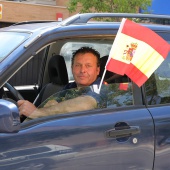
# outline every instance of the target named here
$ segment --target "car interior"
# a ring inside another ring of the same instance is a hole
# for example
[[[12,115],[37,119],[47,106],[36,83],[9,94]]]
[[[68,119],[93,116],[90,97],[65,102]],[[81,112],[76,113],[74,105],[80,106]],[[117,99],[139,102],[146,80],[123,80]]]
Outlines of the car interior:
[[[68,79],[68,75],[66,66],[65,61],[63,56],[59,55],[55,55],[51,57],[48,63],[48,69],[49,79],[50,77],[49,83],[48,83],[44,86],[35,100],[34,103],[35,106],[39,106],[42,102],[53,94],[63,89],[64,86],[69,83]]]

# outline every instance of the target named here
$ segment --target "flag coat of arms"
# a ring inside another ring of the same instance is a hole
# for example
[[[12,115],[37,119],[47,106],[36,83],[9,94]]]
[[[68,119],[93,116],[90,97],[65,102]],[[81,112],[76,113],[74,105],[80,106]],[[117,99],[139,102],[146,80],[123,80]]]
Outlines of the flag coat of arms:
[[[165,59],[166,58],[168,54],[170,49],[170,45],[161,37],[157,34],[148,28],[140,25],[134,22],[127,19],[123,19],[122,21],[116,37],[112,46],[106,66],[106,70],[108,70],[116,73],[122,75],[126,74],[128,77],[140,87],[151,75],[160,65]]]

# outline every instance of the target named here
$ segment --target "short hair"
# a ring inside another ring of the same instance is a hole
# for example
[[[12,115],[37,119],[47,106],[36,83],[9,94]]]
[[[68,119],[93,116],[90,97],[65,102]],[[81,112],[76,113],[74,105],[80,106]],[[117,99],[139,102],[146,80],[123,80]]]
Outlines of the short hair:
[[[100,65],[100,53],[94,49],[90,47],[81,47],[81,48],[77,50],[74,52],[73,53],[73,54],[71,61],[73,66],[74,60],[76,55],[79,54],[92,53],[95,57],[96,55],[97,63],[98,68]]]

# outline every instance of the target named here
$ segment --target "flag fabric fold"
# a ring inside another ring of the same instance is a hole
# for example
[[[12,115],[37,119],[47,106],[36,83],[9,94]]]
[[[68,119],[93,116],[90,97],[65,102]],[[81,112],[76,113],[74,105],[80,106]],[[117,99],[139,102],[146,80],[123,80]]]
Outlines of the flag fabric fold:
[[[112,46],[106,66],[106,70],[108,70],[116,73],[122,75],[126,74],[129,78],[139,86],[139,87],[144,84],[151,75],[160,65],[165,59],[167,56],[170,50],[170,45],[161,37],[153,31],[146,27],[140,25],[132,21],[123,18],[119,29],[115,39]]]

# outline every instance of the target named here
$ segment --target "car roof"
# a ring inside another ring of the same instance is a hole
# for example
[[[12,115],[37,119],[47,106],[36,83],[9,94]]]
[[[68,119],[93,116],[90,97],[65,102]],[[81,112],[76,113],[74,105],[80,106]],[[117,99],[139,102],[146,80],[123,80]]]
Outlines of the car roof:
[[[168,15],[161,15],[149,14],[133,13],[85,13],[81,14],[73,15],[73,16],[68,18],[62,22],[62,25],[69,25],[75,23],[73,24],[78,23],[87,23],[90,19],[95,18],[125,18],[140,19],[138,18],[143,19],[148,19],[153,20],[158,19],[164,21],[168,21],[166,20],[170,21],[170,16]]]
[[[42,23],[36,22],[38,23],[34,22],[36,23],[30,23],[16,24],[3,28],[0,29],[0,31],[18,31],[19,33],[19,31],[23,32],[21,31],[28,32],[32,32],[44,30],[48,29],[49,31],[50,27],[52,30],[55,26],[56,28],[59,23],[60,22],[40,22]]]
[[[75,27],[75,25],[79,26],[80,30],[83,27],[89,27],[94,28],[92,27],[103,28],[101,27],[113,28],[117,29],[120,25],[120,22],[116,22],[96,21],[90,19],[97,18],[131,18],[136,20],[141,19],[141,24],[152,29],[153,30],[169,30],[170,20],[170,16],[166,15],[143,14],[120,13],[85,13],[83,14],[77,14],[73,16],[68,18],[61,22],[55,21],[31,21],[27,22],[17,23],[8,27],[2,28],[1,27],[0,31],[7,31],[28,32],[38,32],[48,30],[53,30],[60,27]]]

